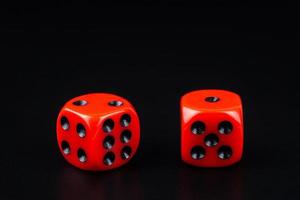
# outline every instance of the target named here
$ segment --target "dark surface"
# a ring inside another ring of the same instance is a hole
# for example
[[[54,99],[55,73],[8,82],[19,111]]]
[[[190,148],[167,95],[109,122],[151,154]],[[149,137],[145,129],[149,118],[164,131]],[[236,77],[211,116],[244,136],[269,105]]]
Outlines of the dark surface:
[[[247,5],[242,5],[235,9],[221,3],[215,6],[198,7],[178,2],[173,3],[118,4],[114,5],[49,4],[51,8],[36,8],[31,4],[24,4],[22,9],[7,8],[2,14],[8,19],[1,25],[1,32],[6,34],[0,39],[1,49],[1,66],[9,70],[7,75],[3,70],[1,82],[2,109],[5,120],[2,125],[0,196],[2,200],[15,199],[189,199],[299,199],[300,136],[299,131],[299,105],[298,74],[295,68],[299,66],[297,45],[299,38],[295,26],[291,20],[293,12],[288,10],[284,15],[286,19],[281,18],[284,5],[279,5],[264,17],[265,9],[253,8]],[[135,106],[141,121],[141,142],[138,152],[129,164],[113,171],[93,173],[81,171],[69,165],[59,153],[56,141],[55,123],[58,112],[66,101],[76,96],[91,92],[110,92],[127,98]],[[192,90],[214,88],[231,90],[240,94],[243,100],[245,124],[245,149],[242,161],[238,164],[229,168],[211,169],[195,168],[182,163],[180,159],[180,141],[179,104],[180,96]]]

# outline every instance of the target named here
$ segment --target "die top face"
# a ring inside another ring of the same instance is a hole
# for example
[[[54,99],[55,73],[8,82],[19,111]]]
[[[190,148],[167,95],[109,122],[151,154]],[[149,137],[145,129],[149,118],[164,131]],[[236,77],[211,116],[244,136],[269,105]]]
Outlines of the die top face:
[[[76,113],[80,115],[91,116],[103,116],[112,113],[116,112],[122,109],[132,108],[132,105],[125,99],[121,97],[112,94],[102,93],[95,93],[93,94],[89,94],[76,97],[72,99],[65,104],[63,109]]]
[[[181,98],[181,106],[187,107],[194,110],[201,111],[206,111],[217,112],[221,110],[233,110],[237,108],[240,109],[242,104],[239,95],[236,94],[232,92],[223,90],[197,90],[199,91],[194,91],[189,93],[185,95]]]

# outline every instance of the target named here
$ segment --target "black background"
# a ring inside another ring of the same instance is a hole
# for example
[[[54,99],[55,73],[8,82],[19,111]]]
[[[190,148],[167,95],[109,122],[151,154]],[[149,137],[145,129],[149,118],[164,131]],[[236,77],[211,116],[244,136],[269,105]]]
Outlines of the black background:
[[[180,1],[162,1],[86,3],[65,1],[36,3],[24,2],[17,7],[13,4],[2,6],[1,19],[1,64],[2,111],[5,119],[1,127],[1,199],[143,199],[299,199],[299,167],[300,163],[299,126],[298,55],[299,32],[297,31],[296,12],[288,2],[272,3],[248,3],[240,4],[222,1],[209,4]],[[79,170],[66,163],[60,154],[56,142],[55,123],[58,112],[65,102],[76,96],[91,92],[110,92],[127,98],[135,107],[141,119],[141,142],[137,154],[127,165],[113,171],[92,173]],[[243,101],[245,124],[245,147],[242,161],[232,167],[216,169],[195,168],[182,163],[180,159],[180,139],[179,102],[181,95],[193,90],[211,88],[231,90],[241,95]]]

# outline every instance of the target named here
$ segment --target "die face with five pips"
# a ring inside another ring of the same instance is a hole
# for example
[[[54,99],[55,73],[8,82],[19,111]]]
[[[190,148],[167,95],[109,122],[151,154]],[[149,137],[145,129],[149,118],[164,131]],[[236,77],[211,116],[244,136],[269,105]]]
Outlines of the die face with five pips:
[[[183,161],[189,164],[200,167],[223,167],[231,165],[237,162],[241,159],[243,150],[243,118],[242,103],[239,95],[232,92],[221,90],[199,90],[188,93],[181,98],[181,103],[180,107],[181,111],[181,156]]]
[[[115,95],[103,93],[95,93],[77,97],[67,102],[61,110],[57,119],[57,139],[60,151],[68,162],[77,167],[86,170],[99,171],[113,169],[122,166],[130,160],[136,152],[140,141],[140,125],[138,116],[133,106],[125,99]]]

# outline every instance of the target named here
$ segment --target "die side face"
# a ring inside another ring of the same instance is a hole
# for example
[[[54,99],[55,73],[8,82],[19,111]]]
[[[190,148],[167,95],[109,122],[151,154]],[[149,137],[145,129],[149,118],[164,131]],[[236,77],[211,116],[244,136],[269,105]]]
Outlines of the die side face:
[[[197,115],[191,119],[188,123],[183,125],[182,130],[182,157],[184,161],[193,165],[205,167],[218,167],[227,166],[233,164],[237,162],[241,159],[243,146],[243,137],[242,124],[237,121],[232,117],[225,113],[203,113]]]
[[[223,94],[223,91],[217,91],[215,90],[204,95],[202,94],[198,95],[186,96],[192,99],[182,99],[181,106],[181,155],[184,162],[201,167],[222,167],[231,165],[237,162],[241,159],[243,148],[243,128],[242,109],[239,97],[234,95]],[[225,98],[234,98],[233,101],[228,101],[230,104],[217,105],[215,110],[210,101],[207,107],[205,102],[197,102],[208,97],[220,97],[219,101]],[[191,106],[186,102],[194,102]],[[199,105],[194,105],[196,101]]]
[[[98,169],[103,170],[107,170],[116,168],[128,162],[133,156],[136,152],[139,144],[140,138],[140,134],[135,134],[140,132],[139,121],[136,112],[132,109],[125,109],[120,112],[104,116],[100,121],[98,127],[97,132],[93,140],[91,147],[93,152],[96,159],[96,165]],[[99,151],[100,148],[103,151]]]
[[[91,139],[93,135],[93,131],[91,128],[88,116],[83,117],[67,110],[62,110],[58,117],[57,122],[57,138],[58,144],[62,154],[68,162],[74,165],[79,168],[83,169],[88,168],[92,168],[93,166],[91,158],[87,157],[88,154],[90,154],[90,145]]]
[[[91,94],[74,98],[65,104],[60,113],[57,120],[57,138],[61,152],[67,161],[79,168],[87,170],[106,170],[118,167],[126,163],[132,158],[135,153],[139,143],[140,136],[139,119],[134,109],[129,102],[122,98],[114,95],[106,94]],[[124,145],[119,142],[121,136],[127,142]],[[121,134],[123,130],[125,133]]]

